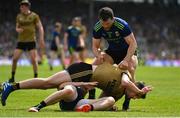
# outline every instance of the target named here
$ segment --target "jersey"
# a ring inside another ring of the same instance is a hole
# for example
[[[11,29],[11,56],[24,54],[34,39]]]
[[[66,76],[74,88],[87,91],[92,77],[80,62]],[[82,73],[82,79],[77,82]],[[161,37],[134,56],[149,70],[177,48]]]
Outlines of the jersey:
[[[108,42],[108,46],[109,45],[107,50],[109,50],[119,52],[127,52],[129,46],[126,42],[124,38],[125,37],[131,34],[132,32],[132,31],[127,22],[120,18],[115,17],[114,20],[114,22],[111,27],[108,31],[103,28],[101,23],[100,22],[100,21],[97,22],[94,27],[93,32],[93,37],[98,40],[102,38],[103,38]]]
[[[60,33],[56,31],[55,30],[52,34],[51,48],[51,50],[53,50],[57,51],[57,50],[56,39],[55,41],[56,37],[59,37],[60,35]]]
[[[66,32],[68,33],[68,47],[71,48],[76,49],[74,48],[78,47],[79,43],[79,36],[81,33],[81,31],[79,27],[69,26]]]
[[[36,25],[39,21],[40,20],[39,17],[36,13],[32,12],[26,15],[21,13],[17,15],[16,22],[17,23],[19,24],[19,27],[23,29],[23,32],[18,34],[18,42],[31,42],[35,41],[36,29]]]
[[[119,87],[121,84],[121,77],[123,72],[127,72],[123,70],[122,70],[117,67],[110,64],[106,62],[102,63],[104,64],[98,65],[98,66],[93,73],[91,81],[96,81],[98,82],[98,86],[97,87],[101,89],[107,93],[112,93],[113,91],[117,91],[115,90],[120,88]]]

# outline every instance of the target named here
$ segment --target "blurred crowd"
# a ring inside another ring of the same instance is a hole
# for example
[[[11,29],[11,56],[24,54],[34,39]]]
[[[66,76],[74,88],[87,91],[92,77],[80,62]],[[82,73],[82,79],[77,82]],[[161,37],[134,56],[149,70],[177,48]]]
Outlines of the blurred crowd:
[[[148,65],[150,61],[155,60],[176,60],[177,63],[180,63],[180,24],[179,19],[180,21],[180,16],[178,15],[180,11],[180,7],[151,5],[152,4],[119,3],[114,3],[107,3],[114,11],[116,16],[120,17],[126,20],[130,25],[135,35],[136,39],[138,43],[139,56],[141,60],[142,64],[146,64]],[[49,4],[48,2],[41,5],[42,8],[37,7],[37,5],[33,4],[31,9],[39,14],[43,23],[44,28],[45,32],[45,38],[47,46],[46,52],[48,50],[54,23],[59,20],[63,25],[63,29],[61,38],[63,37],[63,33],[67,27],[71,24],[71,21],[74,16],[80,16],[84,25],[87,26],[88,36],[86,40],[87,46],[90,53],[91,51],[91,39],[92,27],[89,27],[89,14],[88,16],[89,11],[87,10],[88,4],[83,2],[73,3],[75,2],[64,2],[64,5],[60,4],[56,4],[56,2],[52,2],[53,6],[49,5],[48,7],[45,6]],[[2,13],[0,17],[2,18],[0,22],[0,58],[11,58],[13,53],[13,49],[14,49],[16,45],[17,34],[15,31],[15,23],[16,15],[18,12],[18,5],[15,7],[13,7],[14,11],[13,10],[10,17],[3,17],[2,15],[6,15],[5,13],[5,9],[1,4],[0,7]],[[91,22],[95,23],[97,20],[97,12],[100,7],[108,5],[106,3],[96,2],[94,8],[94,21]],[[7,6],[9,5],[7,2]]]

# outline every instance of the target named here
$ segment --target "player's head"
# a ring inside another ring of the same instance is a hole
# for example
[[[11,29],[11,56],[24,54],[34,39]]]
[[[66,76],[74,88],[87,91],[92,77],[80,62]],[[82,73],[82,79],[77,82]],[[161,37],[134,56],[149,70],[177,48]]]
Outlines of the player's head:
[[[77,26],[81,25],[81,18],[79,17],[74,17],[72,20],[72,24],[73,26]]]
[[[60,31],[62,27],[62,24],[60,22],[56,22],[55,25],[55,29],[56,31]]]
[[[76,22],[77,26],[81,26],[82,25],[82,21],[81,17],[75,17],[74,19]]]
[[[19,3],[20,5],[20,11],[23,13],[27,12],[30,8],[31,4],[28,0],[23,0]]]
[[[146,94],[140,95],[139,95],[135,93],[130,90],[126,89],[125,93],[129,98],[136,99],[141,99],[139,98],[145,99],[146,98]],[[140,90],[144,88],[145,87],[145,83],[143,82],[136,82],[135,84]]]
[[[114,14],[112,9],[108,7],[104,7],[100,9],[99,12],[98,16],[99,16],[100,21],[102,25],[105,30],[108,29],[106,30],[110,29],[110,28],[112,25],[114,21]]]

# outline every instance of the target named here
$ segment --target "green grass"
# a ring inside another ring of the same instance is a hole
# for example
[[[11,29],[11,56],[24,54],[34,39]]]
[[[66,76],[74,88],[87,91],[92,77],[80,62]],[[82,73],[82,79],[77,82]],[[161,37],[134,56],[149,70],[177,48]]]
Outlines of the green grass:
[[[14,117],[55,117],[131,117],[129,116],[138,117],[144,117],[148,116],[155,117],[166,116],[170,117],[175,116],[180,116],[180,68],[176,68],[170,67],[166,68],[142,67],[138,67],[136,75],[137,80],[141,80],[154,87],[153,91],[149,94],[145,100],[132,100],[131,102],[130,111],[126,112],[119,111],[117,112],[91,112],[87,113],[65,112],[61,112],[59,109],[58,104],[42,109],[40,113],[28,113],[27,110],[30,107],[38,103],[55,90],[56,89],[46,90],[20,90],[15,92],[10,95],[7,101],[7,105],[3,108],[0,104],[0,117],[9,117],[7,116]],[[31,67],[18,67],[16,77],[18,81],[33,77],[32,69]],[[49,71],[49,68],[46,66],[39,66],[39,77],[47,77],[54,73],[62,69],[60,67],[56,67],[53,71]],[[10,77],[11,67],[9,66],[0,66],[0,80],[1,82],[6,80]],[[122,103],[124,99],[121,99],[116,103],[121,110]]]

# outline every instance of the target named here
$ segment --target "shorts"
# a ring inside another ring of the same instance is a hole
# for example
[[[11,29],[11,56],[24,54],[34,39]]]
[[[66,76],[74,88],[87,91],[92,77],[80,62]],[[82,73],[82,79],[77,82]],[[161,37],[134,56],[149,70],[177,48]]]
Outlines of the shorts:
[[[34,42],[18,42],[17,45],[16,49],[19,49],[25,51],[29,51],[35,49],[36,49],[36,43]]]
[[[73,54],[73,52],[80,52],[84,50],[84,47],[79,46],[77,47],[69,47],[68,49],[70,54]]]
[[[75,63],[71,65],[66,69],[68,73],[69,73],[71,78],[73,82],[89,82],[92,76],[93,70],[92,71],[92,66],[93,65],[82,62],[78,62],[80,63]]]
[[[113,59],[115,64],[119,64],[125,57],[127,53],[127,51],[115,51],[109,50],[105,50],[106,54],[107,54],[113,58],[111,59]],[[134,54],[135,55],[137,56],[137,49]]]
[[[80,87],[76,87],[77,92],[78,96],[77,97],[74,101],[70,102],[66,102],[63,100],[59,102],[60,109],[63,111],[73,111],[74,110],[77,103],[82,99],[84,99],[84,96],[83,91]]]
[[[55,52],[58,51],[57,45],[53,42],[51,44],[50,50],[55,51]]]

